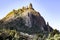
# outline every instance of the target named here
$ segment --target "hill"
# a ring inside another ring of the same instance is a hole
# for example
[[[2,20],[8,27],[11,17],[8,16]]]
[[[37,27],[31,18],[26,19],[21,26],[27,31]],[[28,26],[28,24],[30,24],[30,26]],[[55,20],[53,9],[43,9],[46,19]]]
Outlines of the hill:
[[[47,25],[44,19],[39,12],[36,11],[33,7],[31,3],[30,3],[28,7],[23,7],[19,9],[15,10],[14,8],[13,11],[9,12],[4,18],[0,20],[0,29],[4,30],[2,29],[11,30],[16,30],[18,32],[22,32],[22,34],[26,33],[30,35],[34,35],[34,38],[36,37],[40,38],[38,37],[42,38],[44,38],[40,40],[42,40],[47,37],[51,31],[52,32],[53,32],[53,28],[50,26],[48,22],[47,21]],[[36,40],[37,40],[39,39],[34,39]],[[7,30],[7,32],[8,32],[8,31]]]

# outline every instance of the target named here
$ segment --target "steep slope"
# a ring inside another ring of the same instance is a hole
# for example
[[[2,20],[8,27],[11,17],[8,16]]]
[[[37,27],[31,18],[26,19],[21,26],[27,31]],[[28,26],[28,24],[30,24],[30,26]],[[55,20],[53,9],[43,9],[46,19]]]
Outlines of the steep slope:
[[[15,30],[25,32],[30,34],[41,33],[47,33],[52,31],[53,29],[47,24],[46,23],[44,19],[40,14],[40,13],[35,10],[34,9],[32,6],[32,4],[31,4],[27,7],[22,7],[22,9],[14,10],[7,15],[7,16],[3,18],[0,22],[1,25],[0,26],[1,28],[12,29],[17,29]]]

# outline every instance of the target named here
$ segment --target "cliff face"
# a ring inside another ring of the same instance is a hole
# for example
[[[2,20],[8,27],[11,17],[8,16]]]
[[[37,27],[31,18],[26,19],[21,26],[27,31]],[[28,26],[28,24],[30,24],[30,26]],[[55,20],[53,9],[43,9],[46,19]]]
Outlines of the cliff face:
[[[30,33],[34,33],[47,32],[51,32],[53,29],[47,24],[46,23],[44,19],[40,14],[40,13],[33,9],[32,4],[31,4],[27,7],[23,7],[22,9],[14,10],[7,15],[7,16],[3,18],[0,22],[1,26],[0,24],[1,28],[11,29],[15,29],[19,31]]]

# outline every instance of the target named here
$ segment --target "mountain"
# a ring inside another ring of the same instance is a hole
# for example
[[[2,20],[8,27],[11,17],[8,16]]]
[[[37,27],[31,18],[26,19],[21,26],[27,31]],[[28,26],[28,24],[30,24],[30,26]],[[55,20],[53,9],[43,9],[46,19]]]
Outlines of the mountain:
[[[4,18],[0,20],[0,29],[5,28],[5,29],[16,30],[22,32],[24,32],[30,34],[43,33],[48,33],[53,31],[52,27],[50,27],[48,22],[47,21],[47,25],[44,19],[39,12],[36,11],[33,7],[31,3],[30,3],[28,7],[22,7],[22,8],[17,10],[13,9],[13,11],[9,12],[6,16],[5,18],[4,16]]]

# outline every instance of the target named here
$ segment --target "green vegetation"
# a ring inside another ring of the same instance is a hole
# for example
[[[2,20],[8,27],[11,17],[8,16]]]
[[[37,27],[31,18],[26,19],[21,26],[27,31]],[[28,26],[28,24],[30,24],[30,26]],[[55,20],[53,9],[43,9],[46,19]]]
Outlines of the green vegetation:
[[[55,29],[55,30],[52,31],[54,32],[51,32],[46,40],[60,40],[60,32],[59,31]]]
[[[0,40],[24,40],[22,39],[26,40],[30,40],[28,39],[33,40],[44,40],[46,36],[42,34],[38,34],[30,35],[26,33],[15,31],[17,30],[11,30],[7,29],[3,29],[1,30],[0,31]]]
[[[24,33],[20,32],[19,32],[15,30],[3,29],[4,30],[0,30],[0,40],[22,40],[25,39],[23,40],[28,40],[28,35]]]
[[[60,40],[60,33],[56,30],[55,30],[49,34],[48,38],[47,39],[46,35],[42,34],[38,34],[30,35],[26,33],[20,32],[19,32],[15,30],[3,29],[1,30],[0,28],[0,40],[30,40],[28,39],[33,40]]]

